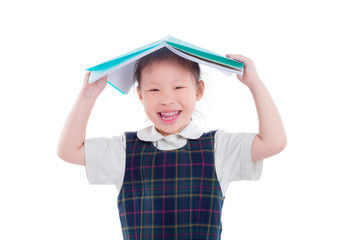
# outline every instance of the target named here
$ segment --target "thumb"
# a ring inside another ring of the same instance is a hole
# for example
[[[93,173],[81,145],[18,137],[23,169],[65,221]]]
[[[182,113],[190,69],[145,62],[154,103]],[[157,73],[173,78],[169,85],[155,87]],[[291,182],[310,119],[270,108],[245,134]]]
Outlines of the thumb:
[[[88,83],[91,73],[92,72],[88,71],[85,73],[83,84],[86,85]]]
[[[107,76],[105,76],[95,82],[96,86],[102,89],[106,87],[107,81]]]

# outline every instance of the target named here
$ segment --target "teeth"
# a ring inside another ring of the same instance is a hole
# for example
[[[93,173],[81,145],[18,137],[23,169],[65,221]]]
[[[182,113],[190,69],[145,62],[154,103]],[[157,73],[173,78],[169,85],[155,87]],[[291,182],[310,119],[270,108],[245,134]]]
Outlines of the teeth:
[[[161,113],[162,116],[172,116],[178,113],[178,110],[177,112],[165,113]]]
[[[180,111],[175,111],[177,112],[162,113],[161,112],[161,117],[165,120],[171,120],[177,117],[177,116],[179,112]]]
[[[177,117],[175,116],[173,117],[167,117],[169,118],[165,117],[161,117],[166,120],[171,120]]]

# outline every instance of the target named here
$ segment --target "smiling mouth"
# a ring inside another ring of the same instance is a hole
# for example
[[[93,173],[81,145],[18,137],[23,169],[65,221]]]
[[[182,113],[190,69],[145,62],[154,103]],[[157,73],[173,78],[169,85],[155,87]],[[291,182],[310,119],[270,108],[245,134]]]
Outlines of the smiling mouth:
[[[178,115],[179,117],[179,115],[181,111],[174,111],[172,112],[160,112],[158,113],[161,118],[166,121],[169,121],[175,119]]]

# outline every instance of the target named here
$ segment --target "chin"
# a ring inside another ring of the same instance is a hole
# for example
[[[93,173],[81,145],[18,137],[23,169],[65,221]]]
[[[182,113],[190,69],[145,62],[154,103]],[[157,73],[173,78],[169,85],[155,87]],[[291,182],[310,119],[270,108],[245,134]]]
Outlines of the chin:
[[[174,134],[178,132],[179,131],[173,130],[169,130],[165,129],[157,128],[158,132],[162,134],[164,136],[166,136]]]

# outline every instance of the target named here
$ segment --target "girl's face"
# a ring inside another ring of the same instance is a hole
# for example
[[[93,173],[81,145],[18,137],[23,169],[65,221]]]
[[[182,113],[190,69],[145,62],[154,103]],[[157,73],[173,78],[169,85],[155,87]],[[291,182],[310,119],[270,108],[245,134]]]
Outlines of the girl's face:
[[[137,91],[140,100],[149,119],[152,121],[159,133],[165,136],[179,132],[186,127],[190,121],[195,108],[196,102],[200,100],[203,94],[204,86],[203,82],[201,80],[198,87],[191,73],[178,64],[171,61],[170,62],[162,61],[160,62],[155,62],[149,67],[142,70],[142,75],[141,84]]]

